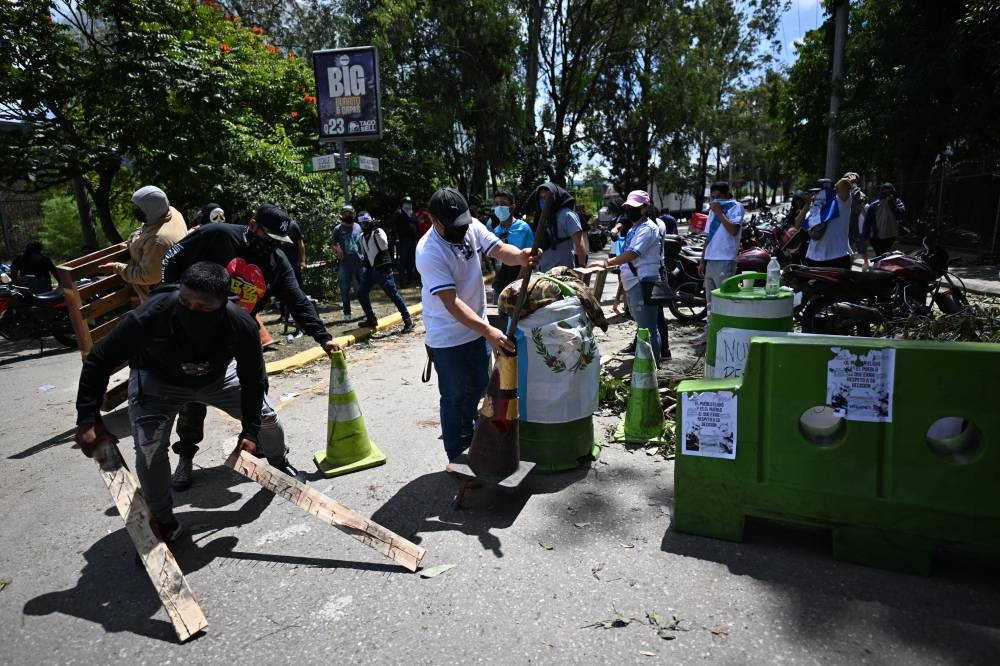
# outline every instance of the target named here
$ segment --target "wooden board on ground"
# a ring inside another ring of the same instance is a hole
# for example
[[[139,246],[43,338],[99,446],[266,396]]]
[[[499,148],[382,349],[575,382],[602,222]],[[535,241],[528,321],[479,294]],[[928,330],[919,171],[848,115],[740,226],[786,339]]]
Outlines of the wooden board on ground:
[[[338,502],[303,483],[273,468],[264,460],[258,458],[238,448],[226,461],[226,465],[281,497],[293,503],[323,521],[337,528],[388,557],[411,571],[417,571],[426,550],[387,529],[365,518]]]
[[[133,288],[118,275],[99,268],[103,264],[111,262],[129,262],[128,246],[124,242],[78,258],[57,266],[57,274],[64,291],[66,305],[81,353],[85,358],[95,343],[110,332],[122,317],[132,309],[135,295]],[[101,407],[104,411],[109,411],[125,401],[127,390],[127,381],[114,385],[106,394]]]
[[[140,492],[137,480],[130,470],[125,466],[117,446],[109,441],[104,441],[96,447],[94,456],[106,485],[154,587],[169,618],[179,640],[183,642],[207,628],[208,623],[191,589],[173,555],[165,544],[152,528],[152,515]]]

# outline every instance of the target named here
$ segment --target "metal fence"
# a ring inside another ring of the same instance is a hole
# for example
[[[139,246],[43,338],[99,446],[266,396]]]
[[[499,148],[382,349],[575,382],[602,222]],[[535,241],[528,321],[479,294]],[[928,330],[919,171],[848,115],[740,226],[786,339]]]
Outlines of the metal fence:
[[[42,218],[41,198],[27,195],[19,195],[13,196],[0,192],[0,240],[3,252],[11,256],[16,256],[22,252],[26,243],[39,238]]]

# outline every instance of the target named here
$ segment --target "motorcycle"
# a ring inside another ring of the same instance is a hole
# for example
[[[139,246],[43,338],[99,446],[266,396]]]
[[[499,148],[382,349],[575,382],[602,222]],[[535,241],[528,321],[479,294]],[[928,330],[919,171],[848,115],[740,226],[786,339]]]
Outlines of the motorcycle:
[[[44,348],[43,337],[52,336],[60,343],[68,347],[77,347],[76,335],[72,327],[64,299],[63,288],[35,294],[29,286],[14,284],[9,275],[5,273],[0,275],[0,336],[9,340],[38,339]]]
[[[883,254],[874,260],[872,270],[862,272],[848,269],[790,265],[783,270],[784,282],[803,295],[795,313],[803,332],[869,336],[876,330],[890,336],[895,321],[905,319],[912,315],[929,315],[934,305],[944,314],[956,314],[968,305],[964,284],[947,270],[949,263],[948,252],[942,247],[928,245],[925,237],[923,247],[908,254],[898,251]]]

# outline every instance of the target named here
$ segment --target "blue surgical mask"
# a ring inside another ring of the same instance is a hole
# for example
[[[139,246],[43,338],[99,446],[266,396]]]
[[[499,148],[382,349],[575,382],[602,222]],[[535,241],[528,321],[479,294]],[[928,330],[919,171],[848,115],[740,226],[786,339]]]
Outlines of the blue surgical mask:
[[[501,223],[507,220],[511,215],[509,206],[495,206],[493,210],[496,217]]]

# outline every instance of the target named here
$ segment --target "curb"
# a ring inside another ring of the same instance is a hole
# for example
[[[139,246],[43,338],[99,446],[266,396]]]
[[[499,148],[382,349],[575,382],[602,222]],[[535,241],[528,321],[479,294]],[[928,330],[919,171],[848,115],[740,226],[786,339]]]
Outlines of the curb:
[[[267,375],[281,374],[281,373],[300,368],[325,356],[326,352],[320,346],[315,346],[287,358],[267,363],[266,368]],[[373,332],[402,323],[402,315],[397,312],[378,320],[378,325],[375,329],[361,328],[356,328],[353,333],[334,338],[343,349],[369,338]],[[413,319],[422,313],[422,304],[418,303],[408,308],[410,314]]]

